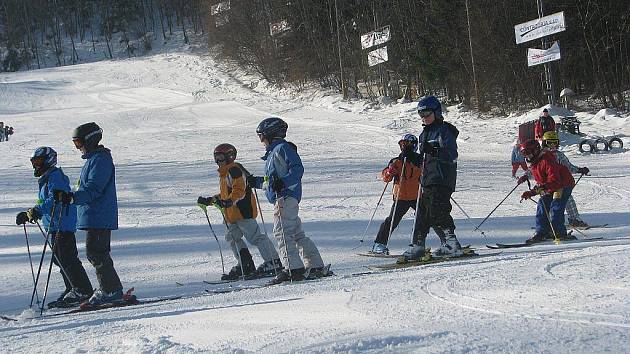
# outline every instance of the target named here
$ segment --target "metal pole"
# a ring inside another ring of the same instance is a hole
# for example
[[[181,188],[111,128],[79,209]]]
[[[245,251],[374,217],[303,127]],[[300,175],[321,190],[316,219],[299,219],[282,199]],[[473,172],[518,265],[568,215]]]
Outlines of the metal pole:
[[[543,84],[544,88],[544,92],[550,105],[555,105],[555,96],[552,73],[550,67],[550,63],[544,63],[544,80]],[[542,0],[537,0],[537,7],[539,18],[544,17],[544,8]],[[542,49],[548,49],[548,43],[546,37],[542,37],[541,41],[542,45]]]

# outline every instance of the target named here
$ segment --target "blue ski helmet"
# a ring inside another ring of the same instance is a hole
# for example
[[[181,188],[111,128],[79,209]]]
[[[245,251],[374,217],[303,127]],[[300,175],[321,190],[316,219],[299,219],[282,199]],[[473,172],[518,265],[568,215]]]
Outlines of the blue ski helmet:
[[[267,118],[260,122],[256,129],[256,133],[260,136],[263,136],[270,142],[278,138],[285,138],[288,127],[288,125],[285,121],[280,118],[276,117]]]
[[[57,162],[57,154],[55,150],[49,147],[38,147],[33,153],[30,158],[34,171],[34,176],[39,177],[41,176],[52,167],[56,166]]]
[[[420,111],[433,111],[436,119],[443,119],[441,103],[439,101],[435,96],[431,95],[432,96],[425,96],[419,100],[417,110],[420,115]]]
[[[408,142],[411,147],[412,147],[412,151],[416,152],[418,147],[418,139],[415,135],[408,133],[407,133],[399,140],[399,144],[400,146],[401,142]]]

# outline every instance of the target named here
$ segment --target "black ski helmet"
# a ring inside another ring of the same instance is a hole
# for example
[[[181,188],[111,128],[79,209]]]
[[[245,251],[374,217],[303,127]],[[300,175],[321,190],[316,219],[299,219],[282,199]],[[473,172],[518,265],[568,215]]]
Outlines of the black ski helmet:
[[[102,130],[95,122],[92,122],[81,125],[74,130],[72,137],[73,141],[79,141],[86,149],[87,151],[92,150],[98,146],[98,144],[102,138]]]
[[[215,162],[221,162],[225,161],[228,163],[232,163],[236,159],[237,153],[236,148],[232,145],[227,143],[223,143],[215,147],[214,152],[213,151]]]
[[[276,117],[271,117],[265,119],[259,123],[257,127],[256,132],[259,136],[262,135],[270,142],[278,138],[285,138],[288,127],[288,125],[285,121],[280,118]]]
[[[52,148],[43,146],[44,147],[38,147],[33,153],[30,158],[34,171],[34,176],[39,177],[41,176],[57,164],[57,155],[56,151]]]

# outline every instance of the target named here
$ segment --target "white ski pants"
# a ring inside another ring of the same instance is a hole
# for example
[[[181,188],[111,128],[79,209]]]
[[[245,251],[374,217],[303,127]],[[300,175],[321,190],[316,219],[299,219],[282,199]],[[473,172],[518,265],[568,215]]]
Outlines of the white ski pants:
[[[225,238],[229,244],[236,259],[240,265],[240,249],[247,248],[247,246],[242,239],[243,235],[247,241],[258,248],[260,255],[264,261],[269,261],[280,258],[270,239],[265,234],[261,233],[260,229],[255,219],[239,219],[234,223],[228,225],[228,231]]]
[[[285,268],[295,269],[304,267],[309,268],[315,268],[324,266],[321,256],[317,248],[311,239],[307,237],[302,229],[301,220],[298,215],[299,209],[299,203],[295,198],[289,197],[285,197],[277,199],[274,209],[274,227],[273,232],[278,244],[279,251],[282,256],[282,261]]]

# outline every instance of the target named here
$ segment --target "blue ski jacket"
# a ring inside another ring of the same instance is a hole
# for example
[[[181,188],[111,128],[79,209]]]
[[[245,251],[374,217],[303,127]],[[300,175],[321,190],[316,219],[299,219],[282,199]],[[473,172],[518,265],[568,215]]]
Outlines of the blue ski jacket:
[[[265,178],[258,177],[255,188],[264,189],[267,199],[272,204],[276,202],[276,193],[272,188],[275,179],[280,178],[284,184],[284,188],[278,193],[278,197],[293,197],[299,202],[301,201],[302,191],[302,185],[301,181],[304,171],[301,160],[295,148],[290,145],[285,139],[278,139],[271,143],[266,149],[266,154],[261,158],[266,161],[265,168]]]
[[[38,179],[39,191],[37,204],[34,208],[42,214],[42,223],[45,229],[52,233],[57,231],[68,232],[75,232],[77,223],[77,213],[76,206],[71,204],[64,207],[60,204],[55,204],[53,190],[62,190],[66,192],[71,192],[69,178],[63,172],[61,168],[53,167],[44,174]],[[54,215],[51,215],[53,211],[52,208],[55,205]]]
[[[78,229],[103,229],[114,230],[118,229],[118,211],[115,178],[115,168],[110,150],[100,145],[96,150],[86,153],[81,157],[87,161],[82,168],[77,190],[74,194],[74,202],[77,206],[78,216]]]

